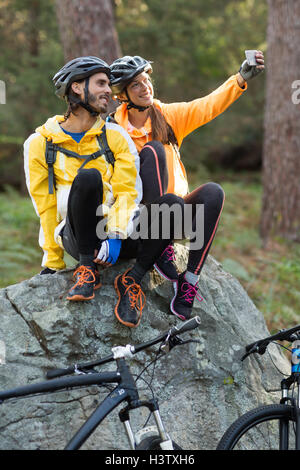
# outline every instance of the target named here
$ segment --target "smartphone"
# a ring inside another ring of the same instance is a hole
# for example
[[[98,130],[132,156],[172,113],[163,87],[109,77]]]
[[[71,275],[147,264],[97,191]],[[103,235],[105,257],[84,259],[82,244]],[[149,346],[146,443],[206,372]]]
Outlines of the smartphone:
[[[257,50],[246,50],[245,53],[248,65],[252,66],[259,65],[257,61],[256,60],[255,55],[257,52]]]

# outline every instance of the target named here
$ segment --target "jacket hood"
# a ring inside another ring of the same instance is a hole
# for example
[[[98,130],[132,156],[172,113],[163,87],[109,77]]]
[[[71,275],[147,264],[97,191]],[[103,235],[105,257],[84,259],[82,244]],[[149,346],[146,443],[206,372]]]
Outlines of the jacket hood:
[[[64,119],[64,116],[60,115],[55,116],[50,118],[42,125],[36,128],[36,132],[40,134],[48,140],[50,140],[55,143],[61,143],[67,141],[72,140],[71,136],[67,134],[61,129],[60,124]],[[99,116],[96,121],[92,127],[87,131],[85,135],[91,135],[91,136],[100,134],[104,123],[103,119]]]

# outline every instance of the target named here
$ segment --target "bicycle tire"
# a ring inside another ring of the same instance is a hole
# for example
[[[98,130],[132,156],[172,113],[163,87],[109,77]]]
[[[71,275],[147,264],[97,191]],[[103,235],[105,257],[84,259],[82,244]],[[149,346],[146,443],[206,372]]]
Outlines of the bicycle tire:
[[[260,437],[259,450],[263,450],[267,448],[265,446],[268,439],[271,446],[279,449],[279,426],[277,429],[277,439],[275,428],[274,437],[271,433],[268,436],[263,434],[259,427],[260,423],[267,423],[275,421],[285,420],[290,424],[294,424],[295,422],[294,410],[292,406],[277,404],[275,405],[267,405],[259,407],[248,412],[237,419],[227,430],[222,437],[217,446],[217,450],[240,450],[244,449],[242,442],[243,439],[245,443],[250,442],[250,450],[254,450],[251,446],[257,443],[257,437]],[[295,440],[295,433],[292,425],[292,432],[289,437],[292,442]]]
[[[149,436],[144,439],[136,446],[136,450],[161,450],[160,444],[163,440],[158,436]],[[173,441],[172,442],[174,450],[181,450],[183,449],[179,446]]]

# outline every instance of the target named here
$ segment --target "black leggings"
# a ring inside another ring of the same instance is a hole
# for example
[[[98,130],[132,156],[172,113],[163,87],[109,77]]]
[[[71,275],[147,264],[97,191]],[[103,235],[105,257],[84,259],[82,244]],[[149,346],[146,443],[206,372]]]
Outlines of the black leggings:
[[[95,249],[99,248],[102,240],[98,239],[96,233],[96,227],[101,218],[96,213],[98,206],[102,204],[103,196],[103,187],[101,173],[95,169],[85,169],[80,171],[74,180],[71,189],[68,201],[67,223],[63,233],[63,243],[67,252],[71,254],[75,259],[79,259],[79,255],[93,255]],[[120,257],[126,259],[135,258],[139,264],[146,272],[150,269],[158,258],[174,237],[175,220],[171,216],[170,233],[166,239],[159,231],[159,238],[154,239],[150,238],[127,239],[122,242]],[[162,213],[157,211],[151,212],[151,205],[144,206],[147,214],[145,223],[148,227],[148,233],[151,233],[151,227],[161,227],[162,219]],[[164,194],[152,202],[157,206],[165,205],[169,207],[179,203],[182,211],[184,204],[183,199],[173,194]]]
[[[103,186],[101,174],[97,169],[85,169],[79,171],[72,184],[68,200],[67,222],[71,228],[77,244],[78,252],[83,255],[93,255],[95,250],[99,245],[99,241],[96,234],[96,229],[97,223],[101,220],[96,215],[97,208],[102,204],[103,198]]]
[[[168,171],[167,167],[164,146],[158,141],[152,141],[143,146],[140,155],[140,174],[143,185],[143,204],[149,204],[156,200],[166,192],[168,185]]]
[[[184,204],[192,204],[193,221],[192,224],[194,231],[196,227],[196,204],[204,204],[204,229],[202,226],[204,242],[202,248],[196,249],[192,249],[192,242],[189,252],[187,270],[195,274],[200,273],[208,254],[215,235],[224,203],[225,197],[223,189],[217,183],[209,182],[199,187],[184,197]],[[145,203],[149,203],[166,193],[168,184],[168,178],[165,151],[163,146],[160,142],[152,141],[146,144],[140,152],[141,166],[141,175],[143,186],[144,199]]]

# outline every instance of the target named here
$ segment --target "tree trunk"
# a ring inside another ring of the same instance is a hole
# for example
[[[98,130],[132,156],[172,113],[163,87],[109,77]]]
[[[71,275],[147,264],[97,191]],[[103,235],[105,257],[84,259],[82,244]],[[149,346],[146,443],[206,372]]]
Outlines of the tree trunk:
[[[300,2],[293,0],[268,0],[269,7],[267,37],[268,48],[266,66],[267,79],[263,159],[263,199],[261,223],[261,234],[265,242],[275,236],[280,236],[289,240],[300,241],[300,116],[300,51],[299,47],[300,39]]]
[[[40,52],[39,23],[39,18],[41,14],[41,6],[39,0],[30,0],[30,2],[27,1],[28,15],[28,33],[27,37],[28,41],[28,50],[30,57],[29,65],[32,70],[36,69],[37,60]],[[32,103],[34,103],[35,99],[32,92],[27,92],[23,98],[23,105],[22,112],[25,125],[25,135],[30,135],[32,132]],[[28,194],[25,178],[23,163],[20,167],[21,168],[20,189],[21,194],[25,195]],[[20,154],[20,158],[24,158]]]
[[[56,7],[58,23],[66,62],[76,57],[91,55],[99,57],[109,63],[121,56],[121,50],[115,26],[113,6],[111,0],[56,0]]]

